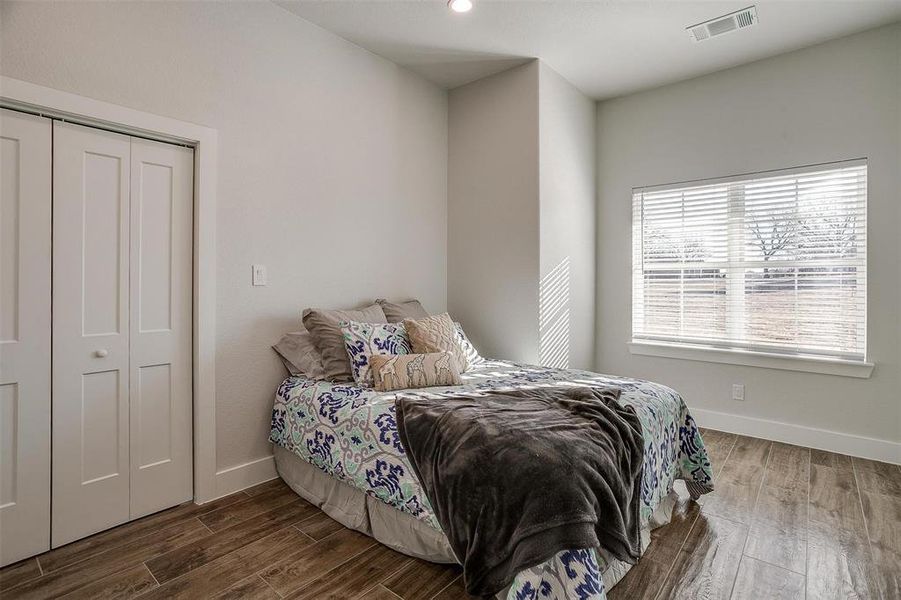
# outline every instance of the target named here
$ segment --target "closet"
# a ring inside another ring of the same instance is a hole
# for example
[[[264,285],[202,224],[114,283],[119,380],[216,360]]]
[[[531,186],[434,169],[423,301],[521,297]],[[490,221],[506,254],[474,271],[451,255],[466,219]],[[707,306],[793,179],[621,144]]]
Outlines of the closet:
[[[192,257],[193,149],[3,109],[0,119],[2,154],[0,181],[0,501],[0,562],[4,565],[191,499],[192,491]]]

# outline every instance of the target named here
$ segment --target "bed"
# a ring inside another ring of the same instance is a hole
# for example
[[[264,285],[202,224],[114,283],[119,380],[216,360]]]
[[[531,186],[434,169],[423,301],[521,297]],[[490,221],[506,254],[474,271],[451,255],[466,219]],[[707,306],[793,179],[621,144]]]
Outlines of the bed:
[[[557,386],[614,386],[621,389],[619,403],[632,406],[640,419],[644,444],[640,507],[642,550],[649,544],[651,528],[668,523],[675,500],[674,483],[683,480],[686,492],[694,498],[712,490],[711,468],[701,435],[682,398],[672,389],[652,382],[508,362],[484,360],[463,375],[463,386],[383,392],[351,385],[288,376],[278,388],[274,404],[270,440],[275,446],[276,463],[279,474],[297,493],[346,526],[359,530],[406,554],[435,562],[457,562],[415,475],[399,438],[395,413],[395,399],[402,394],[438,399],[458,394]],[[611,558],[599,549],[574,548],[558,553],[553,559],[520,572],[499,598],[522,600],[533,598],[573,598],[603,600],[606,591],[624,576],[630,566]]]

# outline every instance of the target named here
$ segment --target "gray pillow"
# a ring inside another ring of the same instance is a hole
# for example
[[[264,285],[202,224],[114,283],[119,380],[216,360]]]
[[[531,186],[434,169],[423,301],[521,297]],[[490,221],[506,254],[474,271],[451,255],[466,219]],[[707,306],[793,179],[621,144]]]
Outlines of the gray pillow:
[[[313,343],[321,355],[325,379],[340,382],[346,382],[353,381],[350,362],[348,357],[340,324],[344,322],[355,321],[365,323],[387,323],[386,317],[379,304],[374,304],[357,310],[335,310],[308,308],[304,310],[302,320],[306,329],[311,335]]]
[[[393,303],[383,299],[377,299],[376,301],[381,307],[389,323],[397,323],[401,322],[405,319],[421,319],[430,316],[418,300],[414,299],[400,303]]]
[[[306,331],[292,332],[284,334],[277,344],[272,347],[280,357],[291,375],[304,377],[315,380],[321,380],[325,375],[320,355],[313,343],[311,335]]]

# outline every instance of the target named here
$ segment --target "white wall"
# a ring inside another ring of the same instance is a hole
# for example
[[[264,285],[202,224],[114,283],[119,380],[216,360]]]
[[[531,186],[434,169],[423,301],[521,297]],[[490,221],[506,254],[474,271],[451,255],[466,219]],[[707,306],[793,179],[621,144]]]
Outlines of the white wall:
[[[540,63],[539,91],[540,175],[540,275],[541,282],[540,333],[539,353],[542,364],[562,367],[592,369],[594,360],[596,246],[595,241],[596,207],[595,167],[596,159],[596,104],[546,64]]]
[[[537,363],[538,359],[539,170],[538,161],[538,61],[527,64],[452,90],[449,94],[448,119],[448,310],[463,323],[469,336],[484,355]]]
[[[901,196],[901,25],[893,25],[692,80],[598,104],[598,191],[597,368],[601,371],[657,380],[679,389],[691,407],[722,412],[896,442],[901,441],[901,272]],[[642,186],[810,164],[861,157],[869,158],[868,235],[869,357],[877,366],[870,380],[631,355],[626,344],[630,337],[630,257],[631,187]],[[746,400],[741,403],[730,400],[733,381],[746,384]]]
[[[219,129],[217,320],[217,464],[221,469],[270,455],[267,439],[272,399],[284,372],[270,347],[282,332],[298,329],[300,310],[307,305],[347,306],[379,296],[394,298],[419,297],[430,311],[446,308],[446,93],[430,83],[301,19],[271,3],[17,3],[0,3],[0,71],[3,75]],[[250,264],[268,265],[269,287],[250,287]]]

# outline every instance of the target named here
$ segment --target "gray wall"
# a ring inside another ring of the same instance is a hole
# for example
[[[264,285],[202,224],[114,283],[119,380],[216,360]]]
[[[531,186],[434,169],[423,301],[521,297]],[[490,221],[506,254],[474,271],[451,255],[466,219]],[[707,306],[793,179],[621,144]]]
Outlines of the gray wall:
[[[534,363],[538,362],[538,266],[539,262],[538,61],[527,64],[452,90],[449,94],[448,120],[448,308],[451,314],[462,322],[474,343],[485,356],[513,359]]]
[[[298,329],[300,309],[308,305],[345,306],[380,296],[398,298],[419,297],[430,311],[446,308],[446,93],[430,83],[269,3],[0,3],[0,71],[3,75],[219,129],[217,316],[217,462],[220,469],[269,455],[267,437],[273,396],[284,371],[269,346],[284,332]],[[268,265],[269,287],[251,288],[250,264]]]
[[[596,157],[596,104],[544,63],[540,63],[539,108],[540,152],[539,157],[540,187],[540,340],[539,347],[541,363],[551,366],[592,369],[594,361],[596,247],[595,242],[596,204],[595,169]]]
[[[598,201],[597,370],[656,380],[679,389],[689,406],[891,441],[901,441],[901,248],[899,244],[901,192],[901,25],[894,25],[673,85],[598,104]],[[630,232],[632,187],[774,169],[860,157],[869,158],[868,232],[869,356],[877,366],[870,380],[630,355],[627,343],[630,337]],[[731,401],[731,383],[746,384],[746,401]]]
[[[468,333],[485,355],[548,365],[591,368],[594,353],[595,197],[595,103],[538,60],[453,90],[449,93],[448,240],[448,304],[451,313],[463,322]]]

